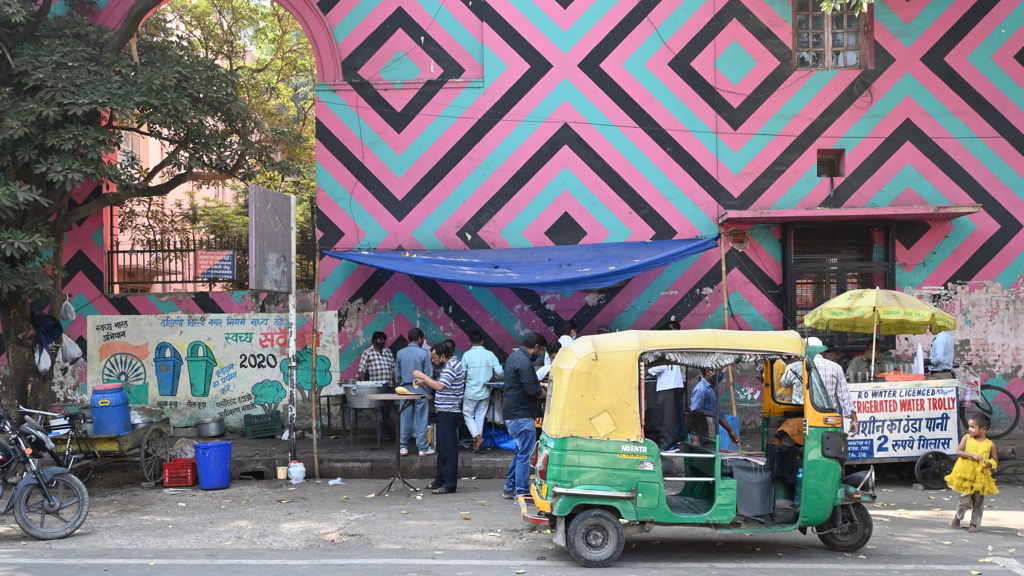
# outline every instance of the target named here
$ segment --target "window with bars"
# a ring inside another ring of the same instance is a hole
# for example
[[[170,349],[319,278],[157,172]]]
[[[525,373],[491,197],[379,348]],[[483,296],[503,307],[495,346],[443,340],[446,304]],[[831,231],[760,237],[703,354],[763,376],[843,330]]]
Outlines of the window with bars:
[[[850,290],[874,288],[895,289],[895,262],[892,224],[854,225],[831,223],[826,225],[789,225],[784,230],[786,310],[791,326],[798,326],[802,333],[804,329],[801,323],[804,315],[829,300]],[[866,335],[808,330],[808,334],[820,337],[828,347],[838,350],[862,350],[870,336]]]
[[[868,19],[867,13],[854,14],[854,3],[842,4],[842,10],[835,10],[830,14],[821,11],[820,0],[793,0],[793,30],[794,64],[797,69],[818,70],[857,69],[866,67],[866,54]]]

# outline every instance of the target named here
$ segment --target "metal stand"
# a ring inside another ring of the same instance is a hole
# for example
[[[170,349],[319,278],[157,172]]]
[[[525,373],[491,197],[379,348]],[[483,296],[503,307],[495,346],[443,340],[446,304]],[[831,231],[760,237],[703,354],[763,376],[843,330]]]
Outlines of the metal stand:
[[[374,394],[367,396],[372,400],[379,400],[392,401],[397,400],[401,402],[400,406],[396,411],[396,425],[395,468],[395,474],[390,481],[377,495],[392,490],[395,482],[400,481],[411,490],[418,490],[402,477],[401,468],[401,456],[400,452],[401,444],[401,425],[402,413],[411,406],[417,400],[427,398],[423,395]]]

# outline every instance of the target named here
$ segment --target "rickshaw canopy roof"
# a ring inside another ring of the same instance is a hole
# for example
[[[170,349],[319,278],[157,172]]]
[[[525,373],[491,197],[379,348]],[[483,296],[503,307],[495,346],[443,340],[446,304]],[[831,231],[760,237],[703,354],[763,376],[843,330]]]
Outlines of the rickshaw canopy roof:
[[[684,330],[680,331],[629,331],[600,335],[579,337],[559,351],[551,367],[552,383],[543,424],[544,431],[551,437],[566,437],[570,436],[639,442],[643,437],[640,415],[640,396],[638,392],[642,377],[639,373],[640,355],[651,351],[715,353],[720,360],[722,353],[733,353],[737,359],[747,359],[751,356],[805,356],[805,343],[796,331],[775,331],[769,332],[710,330]],[[693,356],[693,358],[706,358],[706,354]],[[700,362],[686,364],[698,366]]]

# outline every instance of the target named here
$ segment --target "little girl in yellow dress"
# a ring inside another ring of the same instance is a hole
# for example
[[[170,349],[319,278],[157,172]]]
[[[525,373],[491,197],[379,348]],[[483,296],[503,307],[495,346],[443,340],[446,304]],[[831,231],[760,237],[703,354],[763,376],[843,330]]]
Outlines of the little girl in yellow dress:
[[[982,414],[971,416],[968,422],[968,433],[961,440],[956,452],[959,457],[951,473],[944,478],[952,490],[961,493],[955,517],[951,524],[952,528],[959,528],[969,506],[973,509],[969,528],[969,532],[977,532],[981,524],[985,496],[999,493],[992,476],[992,472],[998,465],[998,454],[993,442],[985,437],[990,424],[990,419]]]

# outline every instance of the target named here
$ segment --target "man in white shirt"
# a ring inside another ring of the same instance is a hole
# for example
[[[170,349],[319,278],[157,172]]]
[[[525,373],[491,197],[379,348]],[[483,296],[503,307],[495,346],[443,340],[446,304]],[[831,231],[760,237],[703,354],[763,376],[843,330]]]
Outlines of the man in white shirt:
[[[558,352],[562,347],[559,341],[553,341],[548,343],[545,349],[547,364],[536,369],[538,380],[542,381],[547,378],[550,372],[551,364],[555,358]]]
[[[942,377],[949,378],[953,378],[952,368],[954,345],[951,332],[947,331],[937,333],[933,339],[929,358],[926,364],[927,369],[930,374]]]
[[[571,321],[564,321],[562,327],[561,335],[557,341],[562,348],[572,343],[577,335],[577,325]],[[544,366],[549,366],[552,359],[553,359],[553,355],[546,354],[544,360]]]
[[[680,366],[676,365],[660,365],[648,369],[648,373],[657,377],[656,392],[655,396],[662,413],[659,442],[659,447],[662,452],[677,452],[678,435],[677,412],[682,393],[686,389]]]

